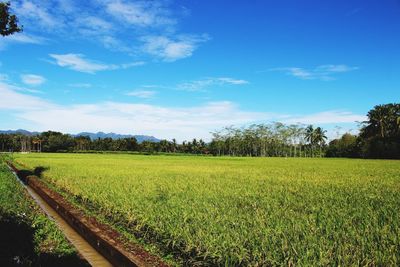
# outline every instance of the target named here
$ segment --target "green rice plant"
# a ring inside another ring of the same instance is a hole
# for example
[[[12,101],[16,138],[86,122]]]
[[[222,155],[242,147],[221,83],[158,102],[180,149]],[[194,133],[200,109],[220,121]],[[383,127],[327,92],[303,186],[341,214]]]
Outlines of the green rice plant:
[[[86,262],[80,259],[75,249],[66,239],[62,232],[57,228],[56,224],[45,215],[31,198],[6,165],[5,160],[11,159],[2,157],[0,159],[0,266],[88,266]]]
[[[379,160],[306,158],[257,158],[125,155],[121,154],[28,154],[17,155],[15,161],[31,168],[41,166],[50,168],[44,173],[43,179],[63,191],[96,215],[143,241],[159,247],[161,251],[176,258],[176,264],[226,266],[275,266],[279,265],[320,266],[332,265],[395,266],[400,264],[400,161]]]

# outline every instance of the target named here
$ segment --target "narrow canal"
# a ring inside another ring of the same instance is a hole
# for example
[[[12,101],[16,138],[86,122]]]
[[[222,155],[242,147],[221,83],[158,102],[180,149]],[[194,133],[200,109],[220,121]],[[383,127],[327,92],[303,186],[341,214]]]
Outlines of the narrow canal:
[[[80,235],[51,207],[32,189],[24,184],[22,182],[18,177],[15,172],[10,169],[14,174],[16,178],[26,189],[31,196],[49,218],[53,220],[64,234],[69,241],[74,245],[77,250],[92,266],[99,267],[112,267],[113,265],[97,251]]]

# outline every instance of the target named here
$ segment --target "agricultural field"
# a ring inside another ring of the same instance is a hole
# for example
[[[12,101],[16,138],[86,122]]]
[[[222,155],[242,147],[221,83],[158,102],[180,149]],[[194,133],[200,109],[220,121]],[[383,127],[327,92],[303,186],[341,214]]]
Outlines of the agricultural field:
[[[327,265],[400,266],[400,162],[387,160],[336,159],[313,158],[255,158],[127,155],[119,154],[15,154],[14,162],[26,168],[48,167],[41,178],[87,209],[88,213],[95,215],[141,242],[153,246],[163,256],[177,265],[273,266],[281,265],[316,266]]]
[[[63,234],[57,227],[54,222],[47,218],[27,193],[9,170],[2,159],[0,157],[0,262],[0,266],[88,266],[87,263],[79,258],[77,252],[67,240]]]

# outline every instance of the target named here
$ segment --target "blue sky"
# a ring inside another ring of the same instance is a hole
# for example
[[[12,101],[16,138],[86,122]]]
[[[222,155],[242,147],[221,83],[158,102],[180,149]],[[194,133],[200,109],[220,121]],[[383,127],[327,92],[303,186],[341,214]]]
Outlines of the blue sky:
[[[329,130],[330,137],[335,137],[337,133],[350,130],[356,132],[357,124],[374,105],[399,101],[400,69],[400,0],[373,1],[364,0],[334,1],[188,1],[151,1],[105,0],[73,1],[15,0],[10,2],[24,27],[24,32],[0,39],[0,129],[56,130],[71,133],[86,131],[98,131],[153,135],[159,138],[176,138],[181,141],[195,137],[209,140],[211,131],[230,125],[238,126],[275,121],[290,123],[314,124]]]

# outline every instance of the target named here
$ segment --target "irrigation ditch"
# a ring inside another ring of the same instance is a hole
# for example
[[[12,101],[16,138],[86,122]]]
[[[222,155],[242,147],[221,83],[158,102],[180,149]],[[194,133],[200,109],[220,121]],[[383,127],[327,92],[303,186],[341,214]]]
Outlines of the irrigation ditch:
[[[131,266],[145,267],[150,266],[168,266],[162,259],[147,252],[141,246],[127,242],[119,233],[107,225],[99,222],[94,218],[88,216],[82,211],[74,206],[58,193],[52,190],[32,172],[24,170],[18,170],[12,162],[7,162],[10,168],[21,182],[24,184],[28,192],[49,217],[53,219],[82,256],[93,266],[97,267],[116,266],[126,267]]]

